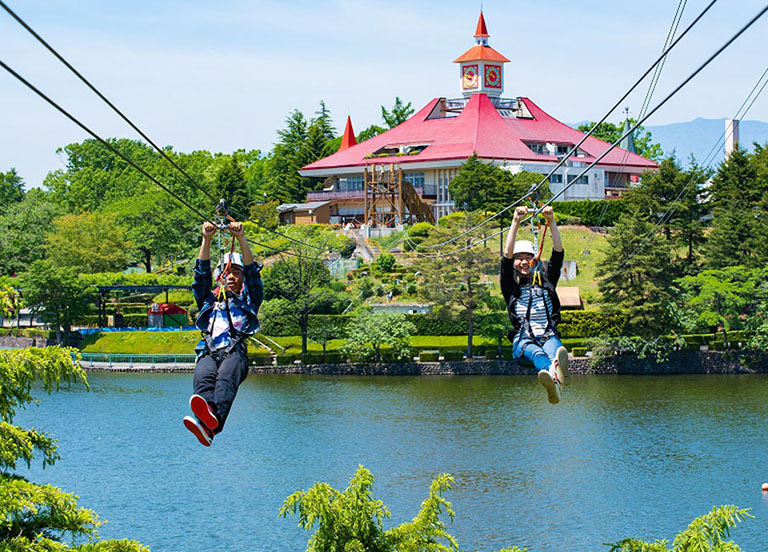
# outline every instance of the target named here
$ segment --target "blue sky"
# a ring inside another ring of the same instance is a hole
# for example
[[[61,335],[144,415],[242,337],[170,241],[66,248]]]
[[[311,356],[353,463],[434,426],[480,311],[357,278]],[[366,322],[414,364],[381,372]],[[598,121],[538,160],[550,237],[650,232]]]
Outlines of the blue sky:
[[[435,96],[459,97],[458,68],[450,62],[471,46],[480,3],[452,1],[348,0],[317,2],[90,0],[6,0],[12,8],[161,145],[170,144],[182,151],[201,149],[228,152],[238,148],[270,150],[287,115],[296,107],[311,116],[323,98],[340,130],[348,113],[357,131],[380,119],[380,105],[390,106],[397,95],[419,108]],[[492,46],[512,60],[505,68],[505,97],[527,96],[564,123],[598,118],[610,107],[659,54],[678,3],[673,0],[624,3],[593,0],[548,2],[484,0],[483,6]],[[55,149],[86,137],[84,133],[0,70],[0,172],[15,166],[30,187],[39,185],[47,172],[64,166]],[[653,125],[705,118],[730,117],[764,69],[768,14],[647,123]],[[5,13],[0,11],[0,57],[104,136],[134,137],[130,129]],[[654,97],[658,101],[762,7],[761,1],[720,1],[670,56]],[[768,121],[768,93],[756,103],[747,118]],[[689,0],[680,30],[706,6],[705,0]],[[645,88],[625,102],[633,114],[639,111]]]

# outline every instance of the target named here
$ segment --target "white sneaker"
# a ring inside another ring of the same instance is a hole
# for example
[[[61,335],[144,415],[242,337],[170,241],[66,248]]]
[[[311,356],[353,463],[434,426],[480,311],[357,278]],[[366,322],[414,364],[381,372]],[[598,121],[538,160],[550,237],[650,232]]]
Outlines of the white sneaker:
[[[213,433],[195,418],[186,415],[183,419],[184,426],[193,433],[198,440],[202,445],[207,447],[211,445],[213,440]]]
[[[560,384],[557,380],[557,375],[551,370],[540,370],[537,377],[540,384],[547,390],[548,400],[551,404],[557,404],[560,400]]]
[[[566,385],[570,384],[569,361],[568,353],[565,347],[561,346],[557,350],[555,359],[553,363],[557,378],[561,384]]]

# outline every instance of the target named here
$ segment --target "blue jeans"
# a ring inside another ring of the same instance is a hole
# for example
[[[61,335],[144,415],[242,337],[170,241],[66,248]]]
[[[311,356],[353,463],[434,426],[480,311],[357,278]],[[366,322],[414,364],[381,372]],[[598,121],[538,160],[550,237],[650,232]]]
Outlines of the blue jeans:
[[[515,338],[513,342],[513,357],[522,364],[533,365],[537,371],[549,369],[552,361],[555,359],[558,348],[563,344],[557,336],[551,336],[539,345],[540,340],[535,341],[527,336],[523,336],[521,331]]]

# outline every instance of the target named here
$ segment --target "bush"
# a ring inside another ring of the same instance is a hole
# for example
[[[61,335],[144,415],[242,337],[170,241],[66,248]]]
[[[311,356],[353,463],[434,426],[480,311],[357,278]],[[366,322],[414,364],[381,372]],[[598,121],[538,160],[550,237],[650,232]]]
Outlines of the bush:
[[[514,353],[513,349],[509,348],[503,348],[502,351],[502,356],[503,360],[509,360],[507,361],[515,360],[514,357]]]
[[[561,323],[557,326],[562,337],[567,338],[583,338],[605,336],[617,336],[621,334],[626,324],[626,317],[619,315],[611,316],[607,316],[597,310],[585,310],[581,311],[561,311]]]
[[[277,357],[277,365],[281,366],[294,365],[295,361],[300,359],[300,355],[292,354],[279,354]]]
[[[464,359],[464,352],[457,350],[444,350],[442,354],[445,361],[460,361]]]
[[[576,357],[585,357],[587,352],[587,348],[585,347],[574,347],[572,351],[572,354]]]
[[[418,357],[420,362],[435,362],[439,360],[440,352],[435,350],[427,350],[420,352]]]
[[[32,328],[22,328],[18,329],[14,328],[0,328],[0,335],[7,336],[15,336],[33,338],[42,338],[53,339],[57,336],[54,330],[48,330]]]
[[[575,200],[573,201],[559,201],[553,202],[552,206],[555,211],[562,214],[578,217],[585,226],[614,226],[621,216],[627,212],[626,202],[622,200]]]
[[[250,353],[248,353],[248,360],[251,365],[260,366],[267,366],[272,364],[272,357],[269,353],[262,351]]]
[[[485,350],[484,355],[486,360],[495,360],[498,358],[498,354],[497,350],[491,349],[490,348]]]

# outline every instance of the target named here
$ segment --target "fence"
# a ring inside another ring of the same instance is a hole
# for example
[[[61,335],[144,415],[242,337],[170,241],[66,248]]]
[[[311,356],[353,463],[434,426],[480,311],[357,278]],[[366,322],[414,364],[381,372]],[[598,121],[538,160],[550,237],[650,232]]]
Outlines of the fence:
[[[93,366],[94,363],[107,364],[111,367],[114,364],[126,364],[132,367],[136,364],[150,365],[153,367],[157,364],[187,365],[195,363],[196,355],[192,354],[167,355],[163,354],[152,355],[140,354],[90,353],[81,353],[81,364],[85,366]]]

